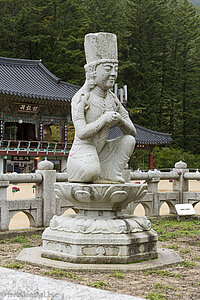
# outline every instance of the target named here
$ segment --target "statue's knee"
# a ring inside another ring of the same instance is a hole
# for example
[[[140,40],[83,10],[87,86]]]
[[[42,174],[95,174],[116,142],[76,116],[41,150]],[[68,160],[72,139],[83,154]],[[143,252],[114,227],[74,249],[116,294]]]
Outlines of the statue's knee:
[[[98,179],[100,175],[101,171],[100,173],[100,165],[98,164],[93,164],[91,167],[91,165],[88,167],[84,169],[81,180],[83,181],[81,182],[92,182]]]
[[[136,142],[135,137],[134,137],[131,135],[125,135],[124,138],[123,142],[126,146],[126,147],[130,149],[131,148],[132,149],[133,148],[134,149]]]

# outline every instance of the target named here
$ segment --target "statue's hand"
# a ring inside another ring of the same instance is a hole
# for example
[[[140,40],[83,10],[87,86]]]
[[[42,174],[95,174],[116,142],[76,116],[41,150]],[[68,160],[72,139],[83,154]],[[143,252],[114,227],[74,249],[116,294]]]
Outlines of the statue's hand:
[[[110,112],[106,112],[104,115],[106,119],[105,122],[106,120],[106,124],[111,125],[116,125],[122,122],[122,118],[120,114],[116,112],[112,112],[114,111]]]
[[[89,102],[88,101],[89,97],[89,93],[83,93],[82,95],[81,93],[80,100],[85,111],[86,110],[89,108]]]
[[[117,121],[116,125],[118,125],[123,122],[123,120],[121,114],[120,114],[117,112],[116,113],[115,112]]]

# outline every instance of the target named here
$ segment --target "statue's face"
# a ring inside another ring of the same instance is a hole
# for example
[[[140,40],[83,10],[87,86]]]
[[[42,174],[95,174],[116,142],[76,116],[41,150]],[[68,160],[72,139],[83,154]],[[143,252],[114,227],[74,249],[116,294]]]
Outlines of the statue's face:
[[[114,85],[117,78],[118,66],[118,64],[117,63],[107,62],[106,63],[102,63],[96,66],[96,77],[95,81],[96,85],[102,89],[103,90],[107,90],[111,89]]]

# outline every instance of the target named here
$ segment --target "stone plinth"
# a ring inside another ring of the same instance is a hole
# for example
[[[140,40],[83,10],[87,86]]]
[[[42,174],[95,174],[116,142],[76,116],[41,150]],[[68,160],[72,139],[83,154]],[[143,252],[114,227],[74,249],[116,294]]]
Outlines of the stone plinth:
[[[80,263],[126,263],[146,259],[157,258],[157,235],[151,228],[150,222],[144,217],[135,217],[128,215],[124,215],[120,212],[131,202],[140,199],[146,192],[146,185],[130,184],[85,184],[63,183],[55,183],[55,193],[62,199],[66,199],[80,211],[77,215],[70,215],[54,216],[50,223],[50,227],[45,230],[43,234],[43,242],[42,255],[43,257],[59,259],[65,261]]]

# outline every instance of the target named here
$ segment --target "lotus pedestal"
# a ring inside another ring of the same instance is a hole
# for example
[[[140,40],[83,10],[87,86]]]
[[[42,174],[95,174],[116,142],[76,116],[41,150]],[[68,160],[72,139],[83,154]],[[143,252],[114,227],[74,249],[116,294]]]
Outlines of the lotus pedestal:
[[[65,183],[55,183],[55,190],[58,197],[69,201],[73,207],[80,211],[75,215],[70,215],[54,216],[50,223],[50,227],[45,230],[43,234],[43,239],[42,256],[44,257],[77,263],[126,263],[140,260],[157,258],[157,234],[151,228],[150,222],[144,217],[136,217],[129,215],[125,215],[121,212],[130,202],[138,200],[143,197],[146,192],[146,185],[132,184],[87,184]]]

